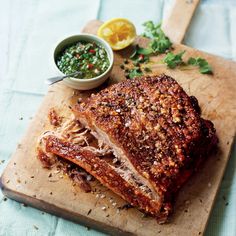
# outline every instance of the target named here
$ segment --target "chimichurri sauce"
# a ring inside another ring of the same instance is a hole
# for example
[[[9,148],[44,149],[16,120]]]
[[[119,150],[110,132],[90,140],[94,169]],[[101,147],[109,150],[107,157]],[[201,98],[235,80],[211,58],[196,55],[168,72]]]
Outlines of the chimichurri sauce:
[[[65,49],[62,53],[57,60],[57,66],[63,73],[67,75],[78,71],[83,72],[75,77],[77,78],[82,79],[87,79],[96,77],[100,75],[105,72],[108,68],[110,63],[108,57],[107,53],[104,47],[94,42],[92,43],[84,41],[80,41]]]

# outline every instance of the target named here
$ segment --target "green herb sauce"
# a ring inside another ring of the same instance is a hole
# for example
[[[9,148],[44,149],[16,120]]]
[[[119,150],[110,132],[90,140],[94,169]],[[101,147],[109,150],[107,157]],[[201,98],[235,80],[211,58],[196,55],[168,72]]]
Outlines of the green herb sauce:
[[[64,50],[58,58],[56,63],[58,67],[63,73],[67,75],[78,71],[83,72],[75,77],[77,78],[82,79],[88,79],[96,77],[100,75],[105,72],[108,68],[110,64],[107,53],[104,47],[93,42],[93,43],[88,42],[84,41],[80,41],[70,46]]]

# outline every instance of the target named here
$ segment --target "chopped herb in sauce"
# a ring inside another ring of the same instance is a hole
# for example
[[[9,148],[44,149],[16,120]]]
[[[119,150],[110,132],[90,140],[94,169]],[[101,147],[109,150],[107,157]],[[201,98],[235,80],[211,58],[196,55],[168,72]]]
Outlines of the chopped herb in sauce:
[[[56,63],[58,67],[63,73],[67,75],[79,71],[83,73],[75,77],[81,79],[88,79],[96,77],[100,75],[105,72],[108,68],[110,64],[107,53],[104,47],[93,42],[94,43],[83,41],[81,41],[66,48],[58,58]]]

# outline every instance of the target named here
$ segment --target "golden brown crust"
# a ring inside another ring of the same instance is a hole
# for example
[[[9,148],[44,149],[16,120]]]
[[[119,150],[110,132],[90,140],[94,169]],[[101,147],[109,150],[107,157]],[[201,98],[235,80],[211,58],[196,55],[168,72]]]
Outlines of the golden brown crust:
[[[206,139],[202,132],[202,120],[199,113],[198,106],[192,100],[184,91],[176,81],[170,77],[164,75],[157,77],[146,77],[138,79],[124,81],[101,91],[97,94],[92,96],[84,102],[77,105],[74,109],[76,115],[79,119],[86,119],[88,126],[92,129],[96,126],[107,134],[115,145],[122,149],[136,170],[145,178],[152,183],[157,192],[161,195],[173,188],[173,184],[179,177],[183,168],[196,157],[195,153],[196,145],[200,143],[199,139]]]

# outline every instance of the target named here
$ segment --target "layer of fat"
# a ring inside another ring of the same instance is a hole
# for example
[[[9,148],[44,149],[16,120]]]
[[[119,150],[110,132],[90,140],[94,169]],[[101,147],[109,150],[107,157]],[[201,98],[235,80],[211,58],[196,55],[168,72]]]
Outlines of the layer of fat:
[[[137,181],[143,185],[138,187],[140,188],[140,189],[145,192],[145,193],[150,192],[148,195],[152,194],[151,195],[151,197],[155,200],[159,200],[160,198],[158,194],[154,189],[147,179],[146,179],[140,174],[138,172],[133,166],[129,160],[126,156],[123,150],[115,145],[110,139],[108,135],[94,124],[92,124],[92,130],[89,126],[86,120],[80,117],[79,120],[85,127],[91,130],[91,134],[97,139],[109,146],[112,151],[114,155],[122,164],[122,166],[126,167],[125,169],[121,168],[115,168],[121,175],[125,180],[129,182],[133,182],[133,183]]]

